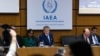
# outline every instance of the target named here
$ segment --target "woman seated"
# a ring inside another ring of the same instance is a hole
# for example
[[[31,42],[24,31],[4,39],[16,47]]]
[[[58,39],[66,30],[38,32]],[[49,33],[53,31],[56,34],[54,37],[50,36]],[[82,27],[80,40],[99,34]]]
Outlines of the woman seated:
[[[37,46],[37,40],[35,36],[34,37],[34,33],[32,29],[28,29],[30,30],[27,30],[27,35],[23,37],[22,42],[23,40],[23,45],[26,47],[32,47]]]

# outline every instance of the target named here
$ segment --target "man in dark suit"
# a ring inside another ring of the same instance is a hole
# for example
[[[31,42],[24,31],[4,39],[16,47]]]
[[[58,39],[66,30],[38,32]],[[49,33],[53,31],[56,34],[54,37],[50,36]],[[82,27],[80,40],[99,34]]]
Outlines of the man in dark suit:
[[[19,48],[23,47],[22,38],[21,36],[17,35],[17,39],[16,37],[17,43],[17,47]]]
[[[96,45],[100,43],[100,37],[97,33],[97,29],[94,25],[91,29],[91,34],[92,38],[91,36],[92,44]]]
[[[85,41],[89,43],[90,44],[92,44],[91,35],[90,34],[90,30],[87,28],[86,27],[83,31],[83,34],[79,35],[81,36],[78,36],[77,40],[81,41]]]
[[[45,46],[53,46],[54,44],[53,34],[51,33],[50,32],[50,28],[48,26],[44,26],[43,31],[43,32],[39,37],[39,43],[41,47],[41,43]]]

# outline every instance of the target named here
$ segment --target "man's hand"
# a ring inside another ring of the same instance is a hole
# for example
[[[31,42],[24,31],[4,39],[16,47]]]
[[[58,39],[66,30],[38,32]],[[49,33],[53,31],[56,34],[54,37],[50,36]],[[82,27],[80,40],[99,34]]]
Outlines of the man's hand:
[[[10,33],[11,37],[16,37],[16,33],[15,30],[11,29],[10,28]]]

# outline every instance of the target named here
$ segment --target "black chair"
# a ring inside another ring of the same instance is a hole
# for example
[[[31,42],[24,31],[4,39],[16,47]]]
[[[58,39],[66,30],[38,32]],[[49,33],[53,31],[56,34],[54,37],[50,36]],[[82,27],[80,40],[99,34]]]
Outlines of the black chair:
[[[63,46],[65,46],[69,45],[69,44],[77,41],[75,37],[76,36],[61,36],[61,41]]]

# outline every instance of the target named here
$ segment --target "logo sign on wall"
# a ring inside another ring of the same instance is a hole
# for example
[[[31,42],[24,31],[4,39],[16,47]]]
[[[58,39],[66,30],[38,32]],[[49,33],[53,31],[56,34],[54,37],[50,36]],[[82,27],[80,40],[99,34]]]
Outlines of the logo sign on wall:
[[[72,0],[27,0],[27,29],[40,30],[42,30],[44,26],[48,26],[53,30],[71,30],[72,28]]]
[[[57,4],[56,0],[47,0],[49,1],[44,0],[43,3],[42,7],[43,5],[43,10],[47,13],[54,13],[55,12],[57,8]]]

